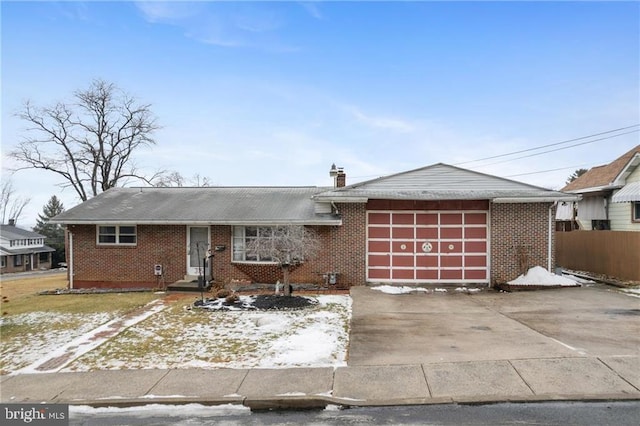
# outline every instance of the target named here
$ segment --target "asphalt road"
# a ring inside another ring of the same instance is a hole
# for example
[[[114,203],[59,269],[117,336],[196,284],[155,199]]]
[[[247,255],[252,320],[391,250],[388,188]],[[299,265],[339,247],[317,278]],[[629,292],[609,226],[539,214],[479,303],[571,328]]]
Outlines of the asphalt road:
[[[129,425],[179,425],[200,426],[216,424],[232,426],[239,425],[307,425],[315,426],[334,425],[496,425],[601,425],[636,426],[640,417],[640,401],[592,403],[584,402],[562,402],[517,404],[507,403],[487,405],[437,405],[335,409],[316,411],[281,411],[253,412],[226,407],[160,406],[153,408],[132,408],[102,412],[98,409],[93,413],[75,413],[72,406],[70,413],[70,425],[98,425],[102,426]]]
[[[0,275],[0,282],[4,281],[8,281],[24,279],[36,277],[56,275],[65,275],[68,271],[65,269],[51,269],[47,270],[43,270],[33,271],[28,272],[14,273],[4,274]]]

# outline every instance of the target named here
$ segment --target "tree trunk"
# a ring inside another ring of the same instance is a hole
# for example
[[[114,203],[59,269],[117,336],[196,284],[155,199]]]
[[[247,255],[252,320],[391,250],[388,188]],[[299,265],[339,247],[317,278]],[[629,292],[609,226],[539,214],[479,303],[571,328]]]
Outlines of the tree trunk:
[[[289,265],[284,265],[282,266],[283,272],[283,279],[284,295],[287,296],[291,296],[291,288],[289,282]]]

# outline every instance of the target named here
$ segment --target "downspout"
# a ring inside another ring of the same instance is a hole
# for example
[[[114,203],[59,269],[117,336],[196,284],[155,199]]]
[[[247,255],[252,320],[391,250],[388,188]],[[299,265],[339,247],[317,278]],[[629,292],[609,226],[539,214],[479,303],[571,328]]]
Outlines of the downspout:
[[[548,268],[547,268],[550,273],[553,273],[552,268],[551,260],[552,250],[552,244],[553,220],[552,211],[557,202],[555,203],[551,203],[550,207],[549,208],[549,215],[548,238]]]
[[[68,267],[69,279],[69,288],[72,289],[74,288],[73,278],[74,276],[73,270],[74,270],[73,244],[73,233],[69,231],[69,263]]]

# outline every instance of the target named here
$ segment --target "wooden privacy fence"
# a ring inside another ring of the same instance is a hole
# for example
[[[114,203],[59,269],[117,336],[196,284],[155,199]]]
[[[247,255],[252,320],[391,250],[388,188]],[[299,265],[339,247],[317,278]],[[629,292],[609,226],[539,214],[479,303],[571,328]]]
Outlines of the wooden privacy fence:
[[[556,262],[558,266],[574,270],[586,271],[611,276],[619,279],[640,281],[640,232],[626,231],[573,231],[571,232],[556,232]]]

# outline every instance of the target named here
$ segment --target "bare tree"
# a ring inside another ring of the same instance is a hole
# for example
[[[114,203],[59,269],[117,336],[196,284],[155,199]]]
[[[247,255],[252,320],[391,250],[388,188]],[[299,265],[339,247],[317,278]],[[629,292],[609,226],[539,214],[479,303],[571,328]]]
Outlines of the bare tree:
[[[248,242],[246,249],[247,253],[252,256],[257,256],[263,260],[267,259],[277,263],[282,270],[283,276],[284,292],[286,296],[290,296],[289,275],[289,270],[291,266],[295,266],[312,257],[316,254],[320,246],[319,239],[316,232],[312,229],[299,225],[289,225],[283,226],[259,228],[260,232],[257,237]]]
[[[36,168],[53,172],[64,179],[63,187],[72,187],[83,201],[111,188],[123,184],[129,179],[138,179],[150,184],[163,172],[150,176],[144,176],[136,168],[133,156],[142,147],[154,145],[153,132],[159,128],[148,104],[139,104],[137,100],[111,83],[95,79],[87,89],[75,91],[72,102],[59,102],[51,107],[36,107],[28,101],[17,115],[28,123],[28,135],[9,155],[18,161],[20,165],[16,170]]]
[[[159,187],[184,187],[188,186],[197,187],[207,187],[211,186],[211,182],[208,177],[204,177],[199,174],[195,174],[191,179],[186,179],[183,175],[176,171],[172,171],[174,172],[169,172],[160,177],[154,182],[154,186]]]
[[[16,196],[13,186],[13,182],[9,179],[3,179],[0,194],[1,223],[5,224],[9,220],[13,220],[16,224],[24,209],[30,202],[30,198],[25,198],[20,196]]]

